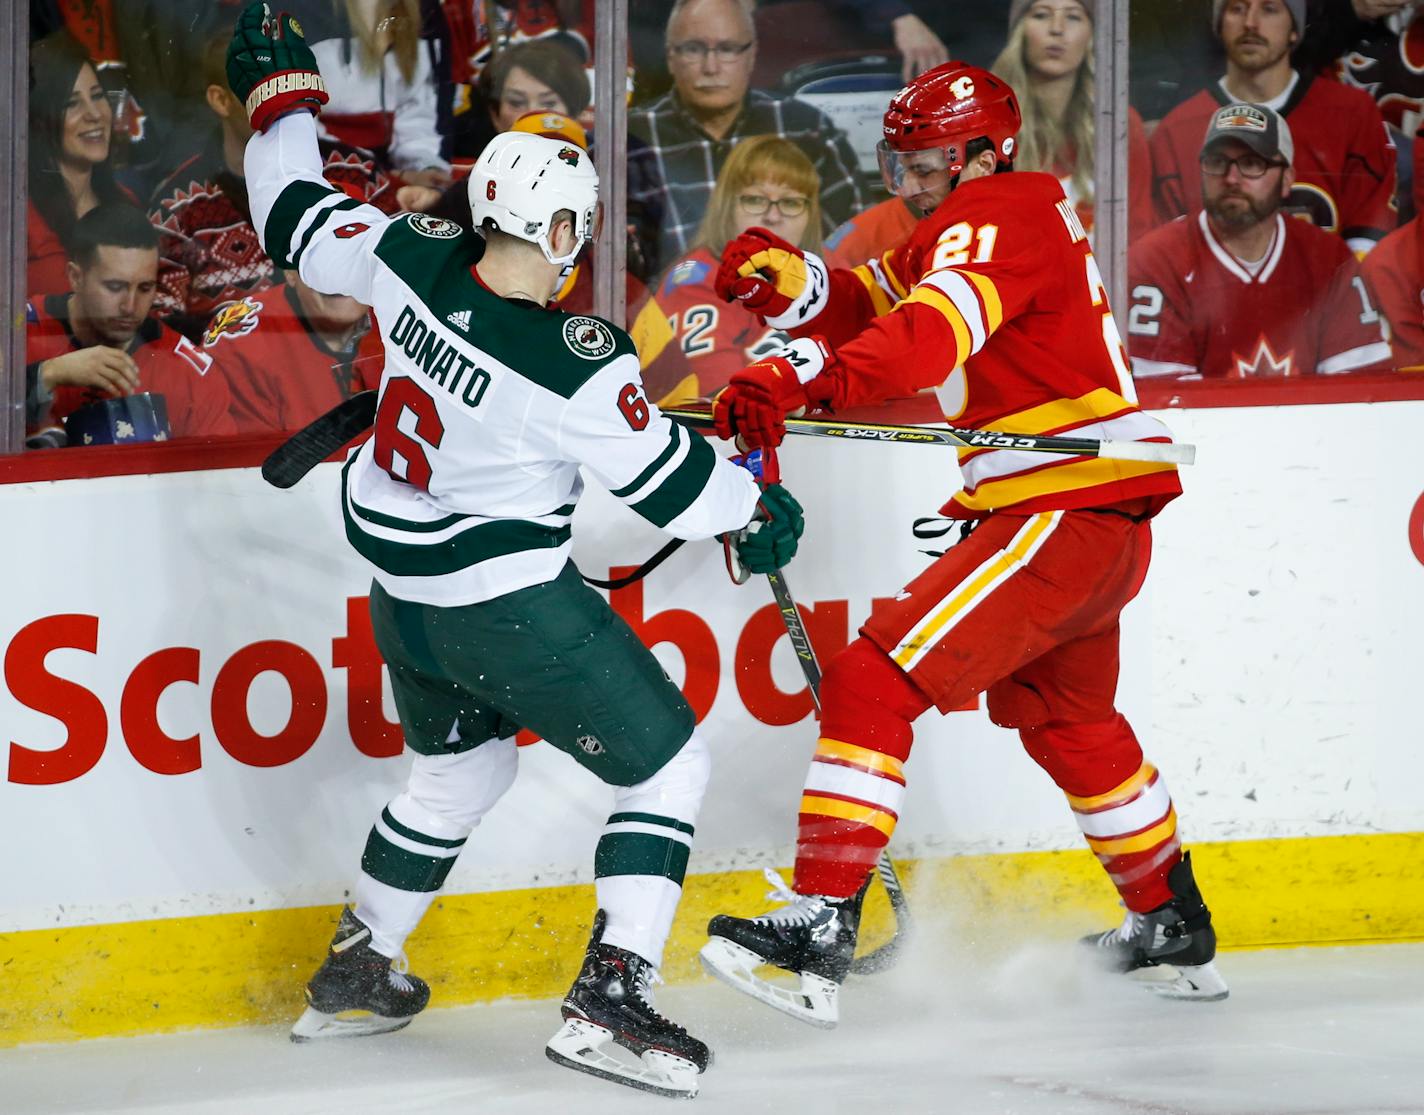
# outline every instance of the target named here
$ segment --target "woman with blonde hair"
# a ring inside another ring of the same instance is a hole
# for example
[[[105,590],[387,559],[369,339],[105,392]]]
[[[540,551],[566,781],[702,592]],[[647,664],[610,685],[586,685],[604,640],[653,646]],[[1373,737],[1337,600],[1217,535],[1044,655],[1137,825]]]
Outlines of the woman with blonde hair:
[[[1014,163],[1016,170],[1043,171],[1056,175],[1087,229],[1092,229],[1095,189],[1095,62],[1093,41],[1096,0],[1013,0],[1009,12],[1009,36],[1004,48],[990,69],[1014,88],[1023,116]],[[1136,110],[1129,109],[1129,220],[1133,237],[1148,229],[1152,221],[1150,164],[1145,131]]]
[[[443,153],[443,140],[437,128],[437,102],[434,72],[427,44],[422,41],[421,0],[284,0],[282,7],[298,18],[318,62],[330,99],[319,117],[318,127],[322,137],[375,152],[382,169],[392,171],[404,184],[441,188],[450,183],[449,164]]]
[[[700,397],[707,397],[726,384],[731,375],[786,339],[784,334],[761,325],[753,315],[720,300],[712,289],[722,250],[730,239],[752,227],[763,227],[798,247],[817,252],[822,250],[819,176],[809,157],[793,142],[771,134],[740,140],[722,168],[691,251],[666,270],[655,297],[668,316],[675,336],[669,347],[677,346],[686,371],[679,382],[658,401],[663,405],[676,405]]]

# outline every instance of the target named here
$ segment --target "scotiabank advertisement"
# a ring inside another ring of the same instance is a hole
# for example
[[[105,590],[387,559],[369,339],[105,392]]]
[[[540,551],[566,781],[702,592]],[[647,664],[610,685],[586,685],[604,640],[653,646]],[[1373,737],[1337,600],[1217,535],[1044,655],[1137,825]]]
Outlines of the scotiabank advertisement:
[[[352,881],[366,829],[405,778],[400,735],[366,612],[369,570],[346,546],[339,517],[337,466],[325,465],[287,493],[266,487],[255,468],[4,485],[0,503],[10,545],[0,559],[7,591],[0,609],[5,686],[0,696],[0,839],[7,850],[0,930],[338,902]],[[1198,464],[1184,475],[1188,494],[1159,517],[1149,585],[1125,615],[1120,704],[1177,797],[1184,833],[1193,840],[1418,829],[1424,821],[1424,728],[1418,709],[1418,631],[1424,628],[1424,462],[1401,474],[1399,445],[1413,444],[1424,403],[1164,412],[1180,438],[1198,444]],[[643,581],[610,598],[683,688],[715,753],[716,769],[698,829],[694,871],[788,861],[799,787],[817,734],[809,696],[763,577],[732,586],[717,543],[690,543]],[[914,539],[911,521],[934,513],[958,484],[952,452],[932,446],[841,445],[803,439],[783,451],[785,480],[808,511],[801,553],[786,573],[823,658],[846,644],[876,598],[893,595],[943,544]],[[978,708],[920,720],[897,855],[1074,848],[1079,837],[1059,794],[1022,752],[1016,734],[993,728]],[[551,747],[526,739],[517,784],[472,838],[449,883],[461,892],[589,880],[592,845],[610,805],[609,791]],[[591,577],[623,573],[657,550],[664,538],[600,490],[589,490],[575,519],[575,561]]]

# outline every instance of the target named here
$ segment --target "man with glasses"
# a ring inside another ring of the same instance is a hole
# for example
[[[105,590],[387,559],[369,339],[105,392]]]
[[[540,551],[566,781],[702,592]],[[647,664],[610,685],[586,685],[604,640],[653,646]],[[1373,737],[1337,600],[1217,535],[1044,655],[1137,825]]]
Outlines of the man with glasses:
[[[1292,133],[1281,115],[1267,106],[1239,103],[1220,108],[1212,118],[1199,152],[1202,212],[1156,230],[1137,244],[1131,254],[1128,339],[1137,377],[1242,378],[1384,370],[1391,354],[1381,334],[1380,319],[1349,248],[1339,239],[1303,220],[1287,219],[1281,212],[1295,182]]]
[[[1194,186],[1200,138],[1219,108],[1235,103],[1252,103],[1268,107],[1287,119],[1299,143],[1293,185],[1283,207],[1343,239],[1361,257],[1397,224],[1394,199],[1396,179],[1395,149],[1378,107],[1367,93],[1292,67],[1291,54],[1306,26],[1306,0],[1213,0],[1213,27],[1227,54],[1226,76],[1169,112],[1152,135],[1153,188],[1159,217],[1163,222],[1184,213],[1195,216],[1201,209]]]
[[[804,102],[749,88],[757,47],[751,0],[677,0],[669,16],[666,37],[667,60],[673,81],[673,90],[646,108],[629,113],[629,132],[646,142],[647,148],[630,152],[630,188],[636,180],[639,161],[653,162],[657,173],[644,177],[663,184],[655,197],[630,189],[630,200],[662,212],[658,264],[663,265],[686,254],[703,217],[723,163],[739,139],[762,134],[779,135],[796,143],[810,158],[820,177],[823,231],[829,231],[860,210],[864,203],[856,172],[857,160],[847,140],[823,113]]]

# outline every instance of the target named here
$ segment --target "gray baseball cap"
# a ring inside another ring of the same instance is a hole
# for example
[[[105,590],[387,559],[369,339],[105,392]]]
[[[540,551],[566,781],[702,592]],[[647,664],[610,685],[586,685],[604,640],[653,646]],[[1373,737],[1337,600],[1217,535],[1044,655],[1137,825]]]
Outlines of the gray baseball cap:
[[[1264,158],[1283,161],[1288,165],[1293,162],[1293,142],[1289,126],[1281,115],[1269,106],[1247,103],[1233,103],[1218,109],[1212,116],[1201,148],[1203,152],[1219,141],[1234,140],[1242,143]]]

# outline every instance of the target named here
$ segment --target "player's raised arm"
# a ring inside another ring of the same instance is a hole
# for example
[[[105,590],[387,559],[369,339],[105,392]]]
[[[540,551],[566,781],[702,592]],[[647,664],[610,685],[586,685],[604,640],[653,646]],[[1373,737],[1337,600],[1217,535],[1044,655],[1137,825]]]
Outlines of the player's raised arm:
[[[326,293],[349,295],[368,305],[372,300],[370,287],[377,265],[372,250],[391,219],[374,207],[353,199],[324,180],[314,115],[328,99],[317,65],[298,23],[287,13],[275,14],[269,3],[250,3],[238,17],[227,59],[228,83],[246,108],[254,130],[245,153],[244,166],[253,222],[266,251],[279,268],[295,268],[312,287]]]

